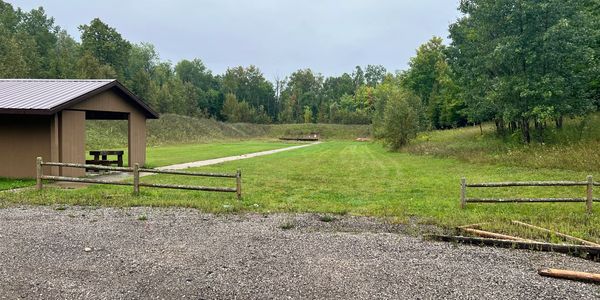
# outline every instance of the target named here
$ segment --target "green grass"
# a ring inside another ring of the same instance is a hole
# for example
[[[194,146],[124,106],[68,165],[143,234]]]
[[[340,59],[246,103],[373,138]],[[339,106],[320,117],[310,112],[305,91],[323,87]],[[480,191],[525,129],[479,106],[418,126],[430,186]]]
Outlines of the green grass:
[[[388,152],[380,144],[335,141],[293,151],[206,167],[200,170],[230,172],[241,167],[243,174],[243,201],[238,202],[233,194],[227,194],[143,188],[140,197],[131,196],[131,188],[98,186],[69,191],[48,189],[42,192],[33,191],[0,196],[0,204],[60,204],[105,206],[177,206],[198,208],[204,211],[218,213],[251,211],[263,213],[276,212],[313,212],[323,214],[346,214],[388,217],[400,222],[414,219],[421,223],[438,225],[449,228],[459,225],[484,222],[491,222],[486,228],[501,232],[531,234],[526,230],[509,225],[510,220],[518,220],[553,229],[580,237],[596,240],[600,237],[600,207],[596,204],[594,216],[586,215],[584,203],[528,204],[469,204],[465,210],[459,209],[459,180],[463,175],[471,182],[518,180],[583,180],[588,172],[554,169],[533,169],[524,167],[474,164],[456,159]],[[502,188],[468,191],[469,196],[489,196],[508,197],[512,196],[535,197],[585,196],[583,188]],[[141,179],[151,182],[203,185],[234,186],[232,179],[213,179],[167,175],[159,175]],[[600,176],[599,172],[591,172],[596,176]]]
[[[421,155],[432,155],[440,157],[456,158],[464,162],[528,167],[533,168],[548,168],[563,169],[592,172],[600,170],[600,138],[600,114],[592,114],[585,118],[566,119],[563,130],[550,127],[545,131],[543,142],[533,142],[527,146],[522,143],[520,131],[500,138],[496,133],[494,126],[490,124],[484,125],[482,135],[478,127],[470,127],[421,133],[413,143],[402,150],[406,152]]]
[[[7,190],[24,187],[31,186],[35,184],[35,180],[29,179],[18,179],[0,178],[0,191]]]
[[[147,140],[148,146],[191,144],[246,140],[253,139],[273,139],[286,136],[304,135],[313,132],[319,132],[323,139],[332,140],[353,140],[358,137],[368,137],[371,132],[371,125],[309,124],[275,124],[271,125],[240,123],[225,123],[210,119],[189,117],[171,114],[164,114],[157,120],[147,120]],[[102,121],[87,120],[86,125],[86,139],[87,149],[125,148],[127,144],[127,121]]]
[[[199,144],[169,145],[150,147],[147,148],[146,153],[147,157],[146,162],[146,167],[156,167],[216,158],[245,154],[282,148],[298,145],[298,143],[287,143],[272,141],[266,141],[248,140],[250,141],[224,142]],[[128,158],[126,149],[122,148],[114,148],[113,150],[125,150],[124,163],[127,164]],[[87,159],[94,158],[86,153]],[[110,156],[109,159],[116,159],[116,156]]]

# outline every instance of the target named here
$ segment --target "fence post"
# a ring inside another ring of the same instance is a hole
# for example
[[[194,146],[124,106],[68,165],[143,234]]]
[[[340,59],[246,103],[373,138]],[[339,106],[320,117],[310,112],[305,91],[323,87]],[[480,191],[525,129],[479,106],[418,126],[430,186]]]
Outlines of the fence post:
[[[139,164],[137,163],[135,163],[133,169],[133,177],[134,177],[133,181],[134,195],[139,195],[139,179],[140,181],[139,174]]]
[[[461,178],[461,189],[460,193],[461,209],[464,209],[466,205],[466,178],[462,177],[464,178]]]
[[[43,188],[42,181],[43,172],[42,165],[42,157],[37,157],[36,160],[36,188],[37,190],[41,190]]]
[[[241,192],[242,194],[241,187],[241,170],[239,169],[237,169],[236,176],[236,192],[238,200],[241,200]]]
[[[594,184],[592,175],[588,175],[587,178],[587,196],[586,201],[587,211],[590,215],[592,213],[593,193],[593,186]]]

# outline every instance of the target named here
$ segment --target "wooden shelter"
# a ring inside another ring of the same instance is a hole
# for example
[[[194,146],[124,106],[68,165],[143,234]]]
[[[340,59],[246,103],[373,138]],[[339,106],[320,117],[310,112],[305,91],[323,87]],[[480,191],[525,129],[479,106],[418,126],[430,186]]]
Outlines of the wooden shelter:
[[[22,178],[35,177],[35,161],[38,156],[47,161],[75,163],[85,163],[85,120],[128,120],[128,165],[136,163],[144,166],[146,155],[146,119],[158,119],[158,114],[145,103],[116,80],[86,80],[0,79],[0,177]],[[43,171],[47,174],[69,176],[85,176],[85,170],[53,167]]]

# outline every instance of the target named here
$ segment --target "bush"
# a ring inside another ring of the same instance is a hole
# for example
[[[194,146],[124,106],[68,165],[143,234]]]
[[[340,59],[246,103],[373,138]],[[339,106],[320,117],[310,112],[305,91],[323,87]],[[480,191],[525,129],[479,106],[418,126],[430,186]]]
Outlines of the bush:
[[[412,94],[404,91],[398,93],[394,93],[388,100],[385,106],[382,128],[382,137],[385,144],[392,150],[397,150],[409,143],[410,140],[416,137],[416,135],[419,130],[419,119],[417,111],[414,107],[418,102],[418,98]]]

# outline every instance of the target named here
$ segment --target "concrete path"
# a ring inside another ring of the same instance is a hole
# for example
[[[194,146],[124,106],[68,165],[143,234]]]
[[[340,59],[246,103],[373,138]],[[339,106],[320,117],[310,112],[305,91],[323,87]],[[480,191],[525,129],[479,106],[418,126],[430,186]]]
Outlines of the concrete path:
[[[251,158],[273,154],[286,151],[294,150],[319,144],[322,142],[318,141],[309,144],[305,144],[272,150],[258,152],[233,156],[205,160],[165,166],[155,168],[161,170],[181,170],[189,168],[199,167],[218,164],[226,162]],[[93,179],[103,180],[113,182],[123,181],[132,177],[131,173],[125,172],[114,172],[109,174],[94,176]],[[55,186],[74,188],[87,186],[91,184],[64,182],[55,182]],[[155,175],[154,173],[144,173],[140,173],[140,177]]]
[[[189,168],[205,166],[217,164],[232,161],[262,156],[273,154],[281,152],[288,151],[311,146],[322,143],[320,142],[315,142],[313,143],[300,145],[277,149],[235,156],[225,157],[212,159],[193,162],[172,165],[161,167],[156,168],[162,170],[168,169],[171,170],[179,170]]]

